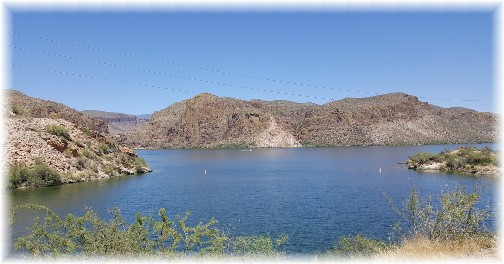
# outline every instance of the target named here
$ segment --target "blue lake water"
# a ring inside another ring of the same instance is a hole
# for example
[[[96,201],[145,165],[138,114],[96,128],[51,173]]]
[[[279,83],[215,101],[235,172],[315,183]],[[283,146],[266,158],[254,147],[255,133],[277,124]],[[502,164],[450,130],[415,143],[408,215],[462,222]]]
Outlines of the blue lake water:
[[[154,172],[141,175],[37,189],[7,191],[11,205],[32,202],[46,205],[62,216],[68,213],[82,215],[89,206],[105,216],[112,207],[119,207],[126,220],[133,221],[135,212],[156,215],[159,208],[164,207],[172,218],[177,214],[182,215],[188,210],[192,212],[189,223],[207,221],[214,217],[219,220],[219,227],[233,236],[268,234],[273,235],[286,234],[290,237],[285,251],[292,254],[298,253],[309,254],[324,251],[332,247],[340,236],[360,234],[376,238],[387,239],[399,217],[393,212],[384,195],[389,194],[398,205],[407,198],[412,188],[417,188],[421,195],[439,195],[441,190],[456,185],[467,186],[470,191],[476,184],[488,187],[482,198],[493,206],[496,201],[497,180],[493,178],[441,173],[428,173],[409,170],[402,163],[410,156],[421,151],[437,153],[446,148],[453,149],[459,145],[432,145],[425,146],[355,147],[276,149],[256,149],[252,151],[230,150],[139,150],[138,154],[149,163]],[[12,236],[16,237],[26,232],[25,228],[33,217],[28,212],[19,214],[18,222],[12,229]],[[478,147],[489,146],[495,150],[496,144],[479,144]],[[486,223],[492,227],[494,219]]]

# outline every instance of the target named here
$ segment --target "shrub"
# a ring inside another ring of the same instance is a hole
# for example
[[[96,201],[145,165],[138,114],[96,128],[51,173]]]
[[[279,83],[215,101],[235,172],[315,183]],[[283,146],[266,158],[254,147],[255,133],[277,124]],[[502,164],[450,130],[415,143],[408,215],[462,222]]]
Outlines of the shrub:
[[[201,255],[222,255],[225,249],[225,243],[228,238],[215,227],[217,220],[213,219],[206,223],[200,223],[192,227],[186,224],[190,213],[186,213],[184,217],[176,216],[175,220],[169,219],[163,207],[158,212],[160,218],[157,222],[151,215],[145,216],[137,213],[134,223],[127,225],[118,208],[114,208],[110,213],[112,217],[109,221],[101,219],[95,211],[89,208],[84,215],[80,217],[69,214],[63,220],[47,207],[33,204],[23,204],[13,208],[10,223],[14,224],[17,212],[21,209],[29,209],[41,211],[45,214],[44,221],[36,219],[30,234],[17,238],[14,243],[15,250],[22,250],[37,256],[54,256],[79,253],[87,255],[137,256],[142,255],[166,255],[170,256]]]
[[[33,181],[35,187],[47,186],[51,186],[61,184],[61,178],[60,174],[56,171],[50,168],[47,164],[40,162],[36,162],[36,163],[33,169],[32,180],[33,178],[32,183]]]
[[[467,193],[466,188],[457,186],[454,191],[443,191],[440,196],[438,205],[432,204],[432,195],[422,198],[417,190],[413,189],[409,196],[407,203],[401,208],[396,207],[388,196],[388,200],[394,211],[396,212],[403,218],[406,228],[403,230],[400,223],[396,224],[396,230],[402,235],[408,237],[413,237],[422,236],[432,240],[455,240],[465,238],[469,236],[477,235],[489,232],[484,225],[484,221],[492,216],[491,210],[487,208],[483,209],[478,209],[477,204],[483,191],[478,187],[471,193]]]
[[[148,167],[148,165],[146,161],[145,160],[145,159],[139,157],[135,157],[134,160],[134,165],[136,170],[139,170],[144,167]]]
[[[435,161],[437,159],[437,155],[432,153],[422,152],[421,152],[414,155],[409,158],[408,163],[412,162],[420,165],[420,164],[424,164],[431,161]]]
[[[94,157],[94,155],[92,151],[88,148],[84,148],[82,152],[82,155],[89,159],[93,159]]]
[[[389,247],[383,241],[367,238],[361,235],[350,237],[352,236],[345,236],[340,238],[336,246],[325,254],[330,255],[335,255],[343,257],[368,257],[379,253],[383,251]]]
[[[84,157],[80,157],[76,160],[75,165],[78,168],[76,169],[82,170],[86,168],[88,164],[88,159]]]
[[[83,133],[89,137],[94,137],[94,135],[93,131],[92,131],[86,127],[82,127],[81,130]]]
[[[61,137],[66,138],[64,139],[70,140],[70,136],[67,129],[61,126],[57,125],[48,125],[46,128],[48,133]]]
[[[112,176],[116,174],[116,173],[113,167],[109,165],[110,166],[106,166],[104,170],[104,172],[108,175]]]
[[[283,245],[288,241],[288,237],[284,235],[279,236],[274,242],[270,236],[263,235],[259,236],[240,236],[231,240],[229,246],[230,254],[249,257],[254,256],[266,256],[270,257],[277,256],[281,255],[283,253],[280,248]]]
[[[31,172],[29,168],[23,163],[19,163],[21,164],[14,165],[9,168],[8,175],[8,188],[10,189],[14,189],[20,187],[23,183],[27,182],[30,177],[31,179]]]
[[[94,173],[98,173],[99,171],[98,166],[96,164],[92,164],[90,167],[91,169]]]
[[[98,146],[98,149],[99,153],[104,154],[109,154],[111,150],[108,144],[104,143],[100,143]]]
[[[22,111],[20,107],[18,106],[20,105],[14,104],[12,105],[11,106],[11,110],[14,114],[19,115],[23,114],[22,113]]]
[[[51,186],[56,185],[61,183],[61,175],[56,171],[50,168],[44,163],[40,161],[36,161],[34,168],[29,168],[23,163],[18,164],[10,167],[8,174],[8,188],[13,189],[21,187],[38,187]]]

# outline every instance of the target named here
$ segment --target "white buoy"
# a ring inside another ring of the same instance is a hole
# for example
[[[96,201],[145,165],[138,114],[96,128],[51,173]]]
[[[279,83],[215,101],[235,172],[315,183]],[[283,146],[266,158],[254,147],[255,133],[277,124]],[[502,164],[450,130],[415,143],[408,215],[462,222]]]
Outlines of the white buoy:
[[[381,168],[379,168],[379,173],[381,173]]]
[[[204,171],[205,176],[207,173],[206,168]]]

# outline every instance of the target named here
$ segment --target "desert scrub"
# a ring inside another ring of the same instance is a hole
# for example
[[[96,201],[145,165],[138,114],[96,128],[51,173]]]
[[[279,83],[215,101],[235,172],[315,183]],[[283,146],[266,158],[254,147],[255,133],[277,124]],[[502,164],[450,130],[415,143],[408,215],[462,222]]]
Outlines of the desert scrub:
[[[86,127],[82,127],[81,129],[80,127],[81,132],[85,134],[86,136],[90,137],[94,137],[95,135],[95,133]]]
[[[479,208],[478,203],[484,190],[477,186],[473,192],[468,193],[465,187],[460,187],[456,186],[454,191],[445,190],[441,192],[438,203],[433,202],[432,196],[421,197],[419,193],[416,189],[412,190],[407,201],[404,206],[400,207],[395,206],[391,198],[387,198],[393,210],[402,217],[403,223],[396,223],[395,230],[401,237],[424,237],[430,240],[452,241],[478,235],[487,235],[489,231],[484,224],[485,220],[489,219],[493,213],[488,205],[484,208]]]
[[[432,161],[438,161],[438,159],[439,155],[431,153],[423,152],[419,152],[414,155],[410,157],[409,158],[407,162],[409,166],[409,164],[411,164],[420,165],[428,163]]]
[[[410,169],[422,169],[424,165],[437,164],[439,169],[440,170],[453,171],[457,171],[469,173],[478,173],[488,166],[497,167],[498,163],[498,159],[497,155],[494,151],[487,147],[480,149],[473,147],[460,147],[453,151],[445,150],[438,154],[421,152],[409,157],[406,163]]]
[[[89,159],[93,159],[94,158],[94,154],[93,153],[90,149],[86,147],[86,149],[85,147],[82,151],[82,155]]]
[[[89,160],[85,157],[82,156],[78,158],[77,159],[75,162],[74,166],[79,170],[83,170],[88,166]]]
[[[335,246],[324,255],[327,257],[335,257],[333,256],[350,258],[353,257],[369,257],[375,255],[384,251],[391,246],[382,241],[370,238],[360,235],[354,236],[345,236],[340,238]]]
[[[249,257],[275,257],[280,256],[284,254],[282,247],[287,243],[288,239],[288,235],[280,235],[277,239],[273,240],[269,235],[261,235],[259,236],[239,236],[235,238],[231,239],[228,245],[228,250],[230,255]]]
[[[495,234],[488,230],[483,223],[492,216],[492,212],[488,206],[484,207],[479,203],[483,189],[477,186],[473,192],[469,192],[463,187],[456,186],[453,190],[443,190],[438,198],[437,204],[431,196],[422,197],[417,190],[413,189],[402,206],[396,206],[390,197],[385,195],[392,209],[401,216],[402,221],[396,224],[392,231],[392,236],[388,242],[377,240],[360,235],[343,237],[339,239],[338,243],[330,250],[320,256],[324,258],[335,258],[375,257],[416,256],[420,257],[437,256],[479,256],[496,249],[496,239]]]
[[[11,111],[16,115],[21,115],[22,113],[22,111],[19,105],[15,104],[14,104],[12,105],[11,106]]]
[[[220,256],[224,253],[228,237],[215,227],[218,222],[213,218],[208,222],[190,226],[186,223],[191,213],[187,212],[183,217],[177,215],[174,219],[169,218],[164,207],[158,211],[158,220],[150,215],[145,217],[137,212],[135,221],[128,225],[117,207],[110,211],[111,216],[110,220],[103,220],[94,210],[90,209],[82,216],[75,216],[69,213],[65,218],[61,218],[48,208],[44,206],[32,204],[24,204],[13,207],[10,222],[14,224],[16,215],[20,209],[29,209],[42,212],[45,216],[42,222],[37,218],[31,230],[31,234],[17,238],[14,243],[14,250],[22,250],[36,256],[55,256],[80,254],[92,256],[123,256],[128,255],[137,257],[144,255],[184,256],[193,255],[213,255]]]
[[[145,167],[148,167],[148,165],[146,161],[145,160],[145,159],[139,157],[135,157],[133,162],[136,169],[139,170]]]
[[[56,171],[48,167],[48,165],[38,160],[37,160],[34,167],[32,168],[27,167],[24,163],[17,164],[10,167],[8,173],[8,189],[14,189],[22,187],[38,187],[51,186],[61,184],[61,175]]]
[[[70,136],[67,129],[59,125],[47,125],[46,128],[47,132],[53,135],[54,135],[65,138],[66,139],[71,141]]]
[[[105,174],[109,175],[110,176],[115,176],[117,173],[112,166],[108,165],[106,166],[105,166],[104,170]]]
[[[109,145],[105,143],[101,142],[103,143],[99,143],[98,148],[98,152],[101,154],[107,154],[111,153],[111,149]]]

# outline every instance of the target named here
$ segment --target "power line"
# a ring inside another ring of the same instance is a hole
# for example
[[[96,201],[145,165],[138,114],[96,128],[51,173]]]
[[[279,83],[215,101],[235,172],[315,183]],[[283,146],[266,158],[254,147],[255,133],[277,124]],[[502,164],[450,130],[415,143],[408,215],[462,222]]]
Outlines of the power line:
[[[16,46],[13,45],[12,48],[25,51],[44,54],[59,57],[81,61],[89,62],[108,66],[113,67],[125,69],[150,73],[165,76],[189,80],[212,84],[220,85],[223,86],[240,88],[264,92],[286,95],[309,98],[332,101],[337,99],[323,97],[306,95],[293,93],[270,90],[250,87],[246,86],[222,83],[222,82],[211,81],[202,79],[166,73],[150,70],[145,69],[126,66],[97,60],[80,58],[73,56],[56,53],[52,52],[37,50]],[[426,97],[418,96],[418,98],[426,99],[441,100],[457,100],[452,98],[444,98]],[[350,92],[363,92],[361,91],[348,89],[336,88],[331,88],[329,89]],[[461,101],[481,101],[474,99],[458,99]],[[142,57],[141,58],[152,60],[158,60]],[[380,95],[380,93],[373,93],[371,94]],[[103,50],[98,48],[94,48],[92,49]],[[85,46],[78,44],[74,44],[80,46]],[[118,54],[122,54],[120,51]],[[130,55],[136,57],[136,55]],[[367,93],[372,93],[370,92],[364,92]]]
[[[115,64],[97,60],[91,59],[85,59],[67,55],[56,53],[44,51],[37,50],[16,46],[11,46],[12,48],[29,52],[38,53],[70,59],[98,64],[113,67],[131,70],[144,72],[154,74],[171,77],[189,80],[212,84],[220,85],[223,86],[240,88],[258,91],[265,92],[294,96],[300,97],[311,98],[321,100],[333,101],[337,99],[322,97],[300,94],[270,90],[238,85],[229,84],[190,77],[161,72],[138,68]]]
[[[333,90],[346,91],[360,93],[379,95],[380,93],[359,90],[345,89],[331,87],[320,85],[309,84],[298,82],[289,81],[270,78],[258,76],[235,73],[210,68],[184,64],[167,60],[161,59],[150,58],[129,53],[106,49],[70,42],[63,41],[50,38],[14,32],[10,32],[14,35],[28,37],[42,40],[59,44],[75,46],[88,49],[120,55],[143,60],[151,61],[168,64],[176,66],[201,70],[223,74],[228,75],[255,79],[280,83],[301,86],[313,88],[317,88]]]
[[[176,89],[163,86],[154,85],[125,81],[93,76],[84,74],[74,73],[64,71],[56,70],[40,67],[35,67],[23,65],[16,64],[12,64],[13,67],[21,68],[34,69],[49,72],[72,76],[74,76],[91,79],[122,83],[132,85],[162,89],[196,94],[198,92],[188,90]],[[254,90],[263,91],[280,94],[287,95],[302,97],[308,97],[312,98],[328,100],[332,101],[336,99],[329,98],[317,97],[306,95],[292,93],[261,89],[246,87]],[[205,80],[197,79],[190,78],[190,79],[202,81],[207,83],[211,83],[215,84],[226,85],[219,83]]]
[[[35,67],[23,65],[15,64],[11,64],[12,67],[20,68],[33,69],[49,72],[72,76],[75,76],[90,79],[100,80],[112,82],[116,82],[126,84],[139,86],[155,88],[180,92],[190,93],[197,94],[197,92],[188,90],[169,88],[169,87],[154,85],[140,83],[125,81],[106,78],[87,75],[83,74],[67,72],[63,71],[39,67]]]

